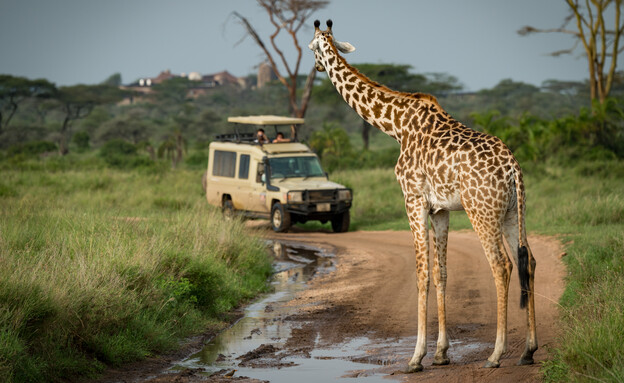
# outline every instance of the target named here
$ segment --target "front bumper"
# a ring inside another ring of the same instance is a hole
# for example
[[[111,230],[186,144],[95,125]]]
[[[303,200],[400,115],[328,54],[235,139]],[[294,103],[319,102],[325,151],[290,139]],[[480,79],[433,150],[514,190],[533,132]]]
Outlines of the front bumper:
[[[319,219],[323,220],[344,212],[350,210],[352,203],[352,193],[351,189],[332,189],[330,190],[314,190],[292,191],[288,195],[296,194],[298,198],[293,201],[289,196],[288,203],[284,206],[288,212],[294,215],[305,217],[308,219]],[[348,198],[341,197],[347,194]]]
[[[351,207],[351,200],[346,200],[344,201],[334,201],[312,202],[306,203],[288,204],[285,206],[286,210],[292,214],[302,215],[314,219],[320,217],[330,216],[348,211]]]

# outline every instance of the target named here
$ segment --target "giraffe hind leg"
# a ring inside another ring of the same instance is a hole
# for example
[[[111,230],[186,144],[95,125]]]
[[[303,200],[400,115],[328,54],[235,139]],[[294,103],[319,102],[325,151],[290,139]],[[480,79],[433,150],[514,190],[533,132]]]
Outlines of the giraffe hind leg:
[[[508,211],[504,221],[503,232],[513,258],[517,265],[521,287],[521,298],[520,302],[521,308],[526,308],[527,312],[527,332],[525,349],[517,365],[528,365],[534,363],[533,356],[538,347],[536,331],[534,293],[534,276],[536,263],[525,237],[523,241],[524,245],[520,246],[520,241],[518,237],[518,218],[516,209],[513,209]]]
[[[503,233],[502,226],[506,211],[499,209],[478,210],[476,209],[465,209],[478,236],[488,261],[494,278],[497,296],[497,327],[495,347],[484,367],[489,368],[495,368],[500,366],[500,359],[502,354],[506,351],[507,345],[507,311],[509,284],[511,273],[513,266],[505,248],[503,242]]]

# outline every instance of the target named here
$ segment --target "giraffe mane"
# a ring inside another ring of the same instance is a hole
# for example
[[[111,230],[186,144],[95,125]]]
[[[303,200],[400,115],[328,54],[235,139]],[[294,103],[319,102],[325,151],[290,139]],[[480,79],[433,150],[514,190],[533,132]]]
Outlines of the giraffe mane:
[[[338,60],[350,70],[352,71],[354,75],[364,82],[384,92],[392,94],[398,97],[419,100],[425,100],[433,103],[437,106],[440,107],[436,97],[427,93],[417,92],[404,92],[391,89],[384,85],[372,80],[362,73],[356,68],[348,63],[344,57],[340,54],[335,46],[333,37],[331,34],[327,34],[328,41],[333,52],[338,58]]]

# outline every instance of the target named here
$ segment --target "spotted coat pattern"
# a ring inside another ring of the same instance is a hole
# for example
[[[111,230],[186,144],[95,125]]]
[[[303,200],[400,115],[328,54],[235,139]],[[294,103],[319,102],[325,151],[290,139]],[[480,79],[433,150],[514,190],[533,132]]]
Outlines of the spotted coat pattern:
[[[535,261],[527,243],[524,224],[525,200],[522,172],[512,153],[500,139],[469,128],[454,119],[442,109],[435,97],[427,94],[397,92],[369,79],[348,64],[338,51],[347,53],[355,49],[349,44],[335,41],[329,20],[327,31],[320,30],[318,20],[315,24],[315,35],[309,47],[314,53],[316,70],[326,72],[339,94],[363,119],[397,141],[401,148],[394,172],[404,194],[406,210],[414,240],[419,291],[418,338],[414,354],[409,363],[408,372],[422,371],[421,362],[426,353],[427,298],[430,279],[428,219],[434,232],[433,280],[437,293],[439,332],[434,364],[447,364],[448,337],[446,333],[445,292],[447,276],[446,263],[449,211],[465,209],[480,240],[494,276],[497,294],[497,334],[494,350],[484,367],[499,367],[501,355],[507,347],[507,300],[509,281],[513,266],[501,239],[505,237],[520,273],[527,272],[527,284],[523,286],[523,299],[520,306],[527,306],[527,336],[526,347],[519,364],[533,364],[533,354],[537,348],[533,287]],[[522,248],[527,259],[523,261]]]

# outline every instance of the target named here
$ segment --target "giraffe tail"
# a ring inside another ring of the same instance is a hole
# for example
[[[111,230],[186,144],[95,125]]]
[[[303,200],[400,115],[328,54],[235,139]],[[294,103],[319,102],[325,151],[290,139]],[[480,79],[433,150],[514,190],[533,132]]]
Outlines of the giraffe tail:
[[[525,223],[525,198],[524,187],[521,169],[516,162],[514,169],[514,180],[516,191],[518,215],[518,272],[521,288],[520,308],[526,308],[528,301],[530,288],[529,277],[529,252],[526,240]]]

